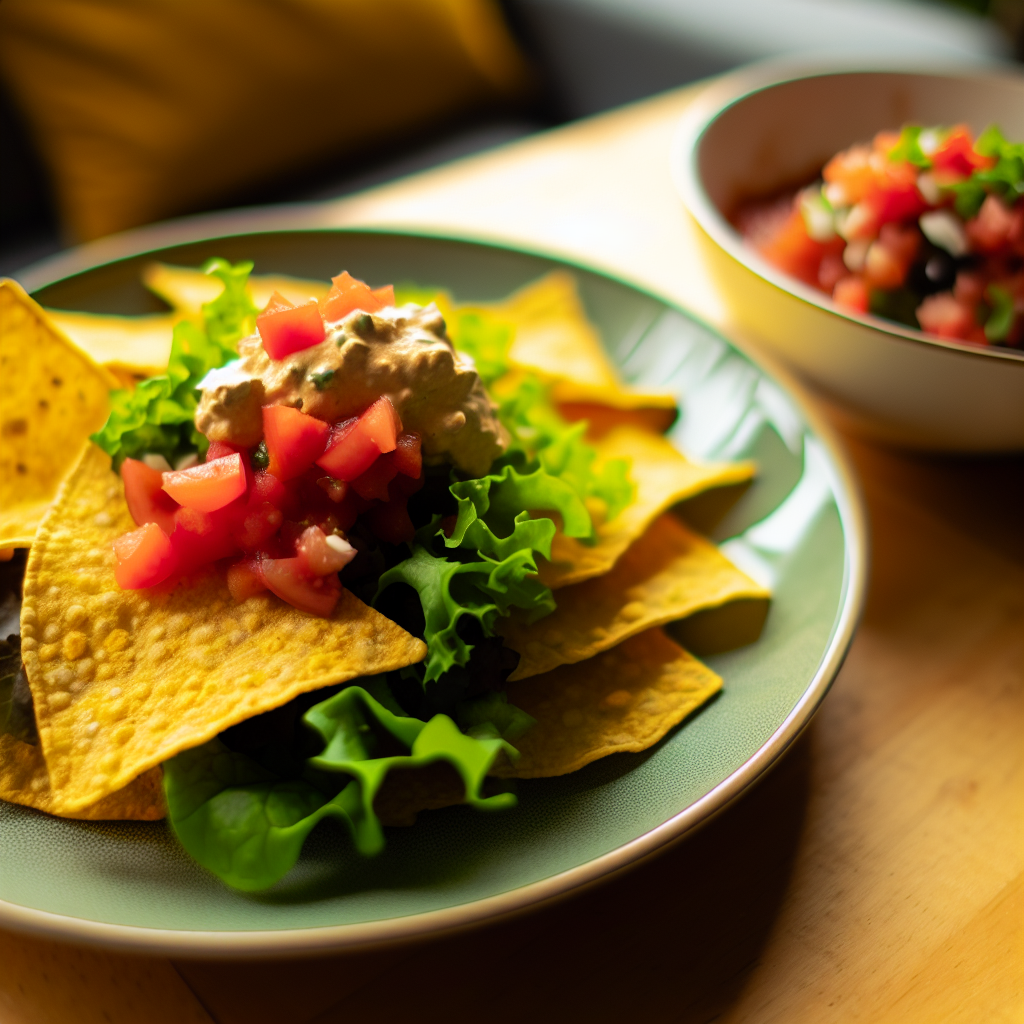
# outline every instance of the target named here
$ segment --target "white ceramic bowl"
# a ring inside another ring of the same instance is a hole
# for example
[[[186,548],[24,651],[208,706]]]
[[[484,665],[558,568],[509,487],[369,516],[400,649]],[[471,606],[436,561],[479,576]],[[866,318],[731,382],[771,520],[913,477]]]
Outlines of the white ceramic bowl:
[[[836,306],[829,297],[776,269],[744,243],[724,215],[738,200],[813,178],[831,155],[882,130],[907,124],[969,124],[976,132],[996,122],[1010,139],[1024,139],[1024,75],[967,70],[950,73],[836,70],[776,66],[750,69],[720,80],[699,96],[680,125],[671,159],[676,186],[698,226],[707,262],[738,327],[777,356],[844,410],[853,425],[876,438],[907,446],[944,451],[992,452],[1024,450],[1024,354],[1017,351],[948,341],[870,315],[858,316]]]

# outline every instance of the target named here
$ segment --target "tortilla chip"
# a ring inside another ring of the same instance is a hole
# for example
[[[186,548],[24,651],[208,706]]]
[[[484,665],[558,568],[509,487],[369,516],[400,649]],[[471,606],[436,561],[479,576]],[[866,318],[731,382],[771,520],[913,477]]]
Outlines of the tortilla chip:
[[[537,778],[567,774],[609,754],[626,751],[639,752],[657,743],[663,736],[721,688],[721,678],[665,636],[661,629],[650,629],[587,661],[565,666],[508,686],[508,701],[534,717],[538,723],[513,743],[522,756],[513,764],[504,762],[491,773],[506,778]]]
[[[530,371],[555,382],[551,395],[558,404],[580,403],[626,410],[649,410],[649,417],[663,430],[672,424],[678,412],[675,396],[664,393],[642,393],[624,389],[580,301],[573,276],[564,271],[555,271],[521,289],[505,300],[490,307],[516,324],[516,333],[509,352],[511,365]]]
[[[133,383],[137,380],[166,373],[169,359],[174,323],[181,317],[176,314],[159,314],[140,316],[120,316],[47,309],[51,321],[98,363],[106,366],[123,383]]]
[[[103,426],[109,407],[108,392],[117,382],[51,324],[42,308],[13,280],[0,280],[0,547],[10,547],[31,537],[66,473],[73,467],[90,433]]]
[[[636,494],[633,502],[613,519],[597,525],[597,542],[589,546],[558,531],[553,541],[551,561],[540,560],[539,578],[553,590],[607,573],[627,548],[644,533],[653,520],[673,505],[708,489],[743,482],[754,476],[755,468],[752,462],[722,463],[697,463],[689,461],[666,438],[629,426],[614,429],[594,444],[600,461],[616,458],[631,459],[630,477],[636,485]]]
[[[216,278],[195,269],[154,262],[145,267],[142,274],[143,281],[147,288],[170,305],[179,316],[199,316],[203,304],[216,298],[223,289],[222,283]],[[319,299],[326,295],[331,286],[329,282],[302,279],[283,275],[252,275],[249,279],[249,288],[254,304],[260,309],[265,307],[274,291],[278,291],[286,298],[295,303],[305,301],[311,297]],[[166,367],[166,359],[161,370]]]
[[[227,727],[284,704],[296,695],[359,676],[396,669],[423,660],[426,645],[345,591],[331,620],[309,616],[264,593],[236,606],[229,596],[224,573],[214,568],[186,584],[148,591],[121,591],[114,582],[112,541],[135,527],[125,504],[120,478],[111,472],[109,456],[90,444],[40,527],[26,568],[22,614],[22,650],[57,811],[65,814],[88,806],[181,751],[208,741]]]
[[[509,678],[511,682],[551,670],[560,665],[582,661],[616,645],[635,634],[738,599],[768,599],[771,593],[738,570],[714,545],[688,529],[672,514],[663,514],[631,546],[608,573],[559,591],[556,611],[530,626],[518,611],[500,623],[497,630],[505,639],[505,645],[520,654],[519,665]]]
[[[40,747],[19,741],[8,735],[0,735],[0,799],[52,814],[56,812],[46,764]],[[162,785],[162,772],[160,768],[154,768],[135,779],[124,788],[105,797],[93,804],[61,816],[83,820],[130,820],[155,821],[166,817],[166,809]]]

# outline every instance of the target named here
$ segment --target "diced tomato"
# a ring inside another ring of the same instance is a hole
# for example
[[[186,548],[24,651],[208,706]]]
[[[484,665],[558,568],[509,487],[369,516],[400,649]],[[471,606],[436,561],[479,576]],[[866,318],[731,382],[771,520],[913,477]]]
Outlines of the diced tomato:
[[[850,311],[858,313],[867,313],[869,309],[869,294],[867,286],[861,278],[851,274],[837,282],[833,291],[833,300],[840,306]]]
[[[291,501],[288,489],[280,479],[268,470],[260,470],[255,473],[249,497],[251,502],[256,503],[268,502],[278,508],[284,510],[288,510]]]
[[[984,200],[977,216],[966,222],[965,229],[973,250],[985,253],[995,253],[1009,246],[1016,227],[1014,212],[996,196],[988,195]]]
[[[399,473],[391,458],[394,452],[378,457],[365,472],[351,481],[351,487],[361,497],[368,500],[388,501],[388,485]]]
[[[382,396],[367,409],[360,417],[360,427],[366,431],[382,453],[393,451],[397,443],[397,437],[402,431],[402,422],[390,399],[386,396]]]
[[[393,287],[389,286],[375,290],[371,289],[364,282],[354,278],[346,271],[332,279],[332,287],[320,304],[320,308],[325,320],[329,322],[337,322],[355,310],[372,313],[394,303]]]
[[[243,450],[224,442],[216,441],[210,441],[205,459],[207,463],[237,453],[241,454]]]
[[[117,562],[114,572],[116,582],[121,589],[130,590],[152,587],[168,578],[177,567],[177,560],[168,536],[156,522],[150,522],[114,540],[113,547]]]
[[[266,352],[272,359],[279,360],[324,341],[326,334],[317,299],[312,299],[295,305],[275,291],[266,308],[256,317],[256,325]]]
[[[331,429],[330,424],[291,407],[278,405],[263,407],[262,413],[265,440],[269,457],[268,471],[282,481],[290,480],[307,470],[324,451]]]
[[[357,418],[336,425],[324,454],[315,463],[338,480],[352,481],[366,472],[380,454],[394,450],[401,427],[401,422],[388,396],[382,396]]]
[[[811,285],[817,285],[820,263],[824,256],[842,248],[842,239],[837,238],[831,243],[819,243],[809,236],[801,213],[794,208],[772,237],[761,244],[761,251],[767,259],[784,271]]]
[[[254,551],[264,548],[284,522],[284,516],[281,510],[268,502],[262,502],[257,505],[247,505],[241,512],[236,534],[238,545],[245,551]]]
[[[931,156],[933,167],[937,170],[951,172],[963,177],[968,177],[977,169],[984,169],[993,166],[997,162],[976,152],[969,128],[963,125],[958,125],[951,130],[938,148]]]
[[[182,506],[204,512],[212,512],[224,507],[246,492],[246,475],[241,456],[237,453],[183,470],[163,473],[163,489]]]
[[[140,460],[126,458],[123,462],[120,470],[125,492],[125,497],[131,516],[138,526],[142,526],[148,523],[156,523],[168,534],[173,530],[174,514],[180,505],[163,490],[163,475],[159,470],[153,469]]]
[[[421,435],[416,432],[403,432],[397,437],[395,449],[391,456],[392,461],[398,473],[414,478],[418,478],[422,472]]]
[[[227,584],[232,597],[237,603],[242,603],[250,597],[267,589],[256,559],[247,559],[227,567]]]
[[[240,549],[235,531],[234,516],[227,512],[209,513],[189,508],[180,508],[175,515],[174,529],[170,536],[171,545],[178,557],[181,569],[187,571],[234,554]]]
[[[312,578],[305,571],[305,560],[299,557],[279,559],[261,559],[259,569],[265,584],[276,595],[294,607],[320,617],[330,617],[341,594],[341,585],[335,573]]]
[[[884,187],[870,189],[865,201],[874,211],[878,225],[919,217],[929,207],[914,183],[894,184]]]
[[[319,576],[338,572],[356,556],[356,549],[346,540],[334,534],[328,536],[319,526],[310,526],[302,533],[296,546],[298,557],[303,560],[305,567],[309,574]]]
[[[835,155],[825,166],[821,174],[826,184],[826,195],[834,206],[852,205],[860,201],[875,183],[875,172],[871,162],[872,151],[870,147],[859,144]]]
[[[916,311],[916,315],[922,330],[935,334],[941,337],[965,340],[970,338],[976,325],[973,309],[957,300],[951,292],[943,292],[926,297]]]
[[[415,530],[407,509],[407,499],[396,491],[392,491],[392,500],[374,506],[366,515],[365,520],[377,538],[392,544],[411,543],[414,538]]]
[[[413,478],[400,474],[388,485],[389,499],[394,501],[397,497],[401,499],[407,499],[420,490],[424,485],[425,481],[423,476]]]

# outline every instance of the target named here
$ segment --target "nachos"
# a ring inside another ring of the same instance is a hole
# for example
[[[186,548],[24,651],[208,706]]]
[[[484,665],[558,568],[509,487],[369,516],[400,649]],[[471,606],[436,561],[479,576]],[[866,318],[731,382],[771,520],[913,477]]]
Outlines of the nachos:
[[[665,635],[663,625],[732,601],[767,601],[768,593],[668,511],[684,498],[751,479],[753,465],[693,463],[656,432],[676,416],[672,399],[621,388],[567,279],[555,274],[492,306],[460,306],[443,293],[373,288],[343,272],[328,287],[278,278],[257,308],[248,265],[212,260],[202,271],[148,271],[178,312],[164,372],[109,394],[109,416],[84,446],[34,533],[25,573],[20,642],[0,687],[0,797],[64,816],[152,819],[164,815],[189,854],[229,884],[247,891],[271,886],[291,870],[311,829],[326,816],[343,821],[363,854],[382,848],[385,824],[409,824],[420,810],[463,802],[486,812],[514,806],[513,779],[561,775],[614,752],[647,749],[719,690],[721,678]],[[130,344],[115,353],[124,380],[133,373]],[[149,317],[143,360],[152,363],[154,322]]]

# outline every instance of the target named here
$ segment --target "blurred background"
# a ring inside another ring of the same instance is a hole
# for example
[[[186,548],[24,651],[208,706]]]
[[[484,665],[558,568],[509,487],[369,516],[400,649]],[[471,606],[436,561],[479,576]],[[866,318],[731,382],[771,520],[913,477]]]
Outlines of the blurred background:
[[[1024,61],[1024,0],[449,0],[111,0],[2,0],[0,15],[0,273],[10,273],[63,247],[166,218],[230,207],[337,197],[758,60],[795,54],[928,61],[937,66]]]

